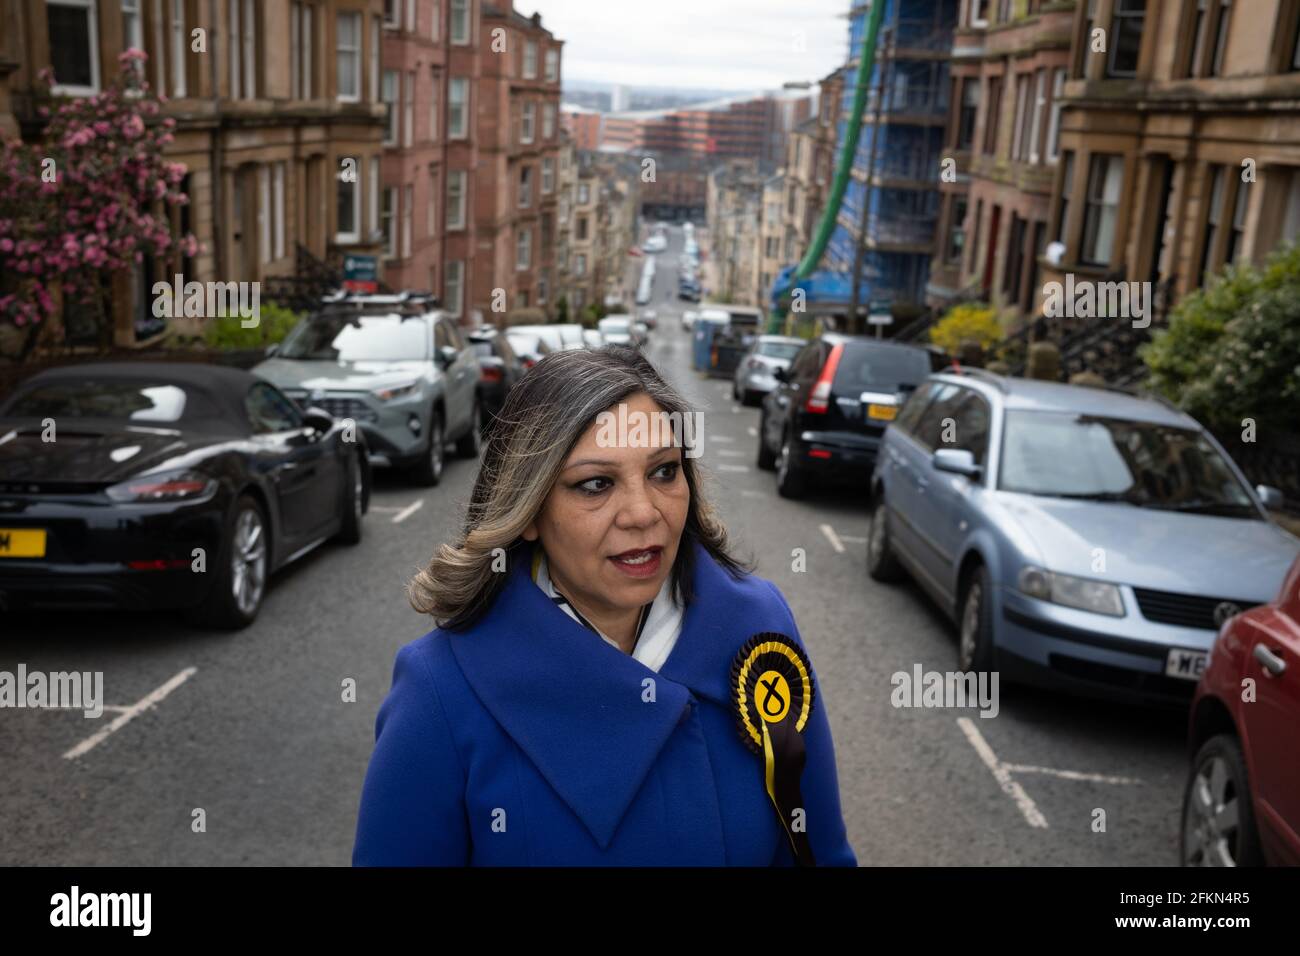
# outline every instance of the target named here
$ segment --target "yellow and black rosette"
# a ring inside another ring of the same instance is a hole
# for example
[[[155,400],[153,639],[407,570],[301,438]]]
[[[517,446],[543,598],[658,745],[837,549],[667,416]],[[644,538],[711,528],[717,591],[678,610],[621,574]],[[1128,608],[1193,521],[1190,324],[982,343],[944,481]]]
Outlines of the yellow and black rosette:
[[[797,865],[814,867],[815,861],[805,826],[800,781],[805,761],[804,731],[815,704],[815,686],[807,655],[790,637],[773,631],[752,636],[738,652],[731,667],[731,689],[742,741],[763,760],[764,786],[790,843]]]

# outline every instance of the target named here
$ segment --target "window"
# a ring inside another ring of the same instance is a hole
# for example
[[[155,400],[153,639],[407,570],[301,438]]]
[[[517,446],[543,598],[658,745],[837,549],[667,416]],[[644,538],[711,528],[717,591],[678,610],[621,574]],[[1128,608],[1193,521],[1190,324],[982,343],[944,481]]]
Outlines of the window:
[[[525,103],[522,108],[520,143],[525,144],[533,144],[535,137],[536,103]]]
[[[382,214],[381,223],[384,239],[384,258],[391,259],[396,258],[397,248],[396,223],[395,207],[397,202],[397,187],[388,187],[383,190]]]
[[[1047,158],[1049,162],[1056,162],[1059,152],[1061,117],[1061,98],[1067,71],[1063,69],[1057,69],[1054,73],[1049,123],[1047,134]]]
[[[1070,197],[1073,186],[1074,160],[1074,151],[1065,151],[1062,172],[1062,184],[1058,209],[1058,221],[1056,241],[1065,242],[1067,229]]]
[[[392,29],[396,29],[400,28],[401,22],[401,0],[385,0],[384,5],[384,26]]]
[[[448,138],[453,139],[463,139],[467,137],[468,113],[468,80],[464,78],[451,78],[448,85]]]
[[[1013,212],[1011,221],[1003,281],[1003,292],[1010,301],[1018,301],[1024,262],[1024,247],[1026,235],[1026,221]]]
[[[439,41],[441,15],[440,4],[440,0],[431,0],[431,32],[430,30],[431,39],[435,42]],[[435,284],[431,280],[429,288],[432,289],[436,288]]]
[[[385,127],[383,143],[386,146],[395,146],[397,142],[397,121],[398,72],[386,69],[383,73],[383,88],[382,97],[385,104]]]
[[[1186,76],[1197,76],[1201,73],[1204,56],[1204,50],[1206,34],[1208,30],[1208,17],[1209,7],[1212,0],[1196,0],[1195,18],[1190,43],[1187,48],[1180,72]]]
[[[337,19],[337,39],[336,56],[337,78],[337,99],[346,102],[359,102],[361,81],[361,14],[354,12],[339,12]]]
[[[431,71],[431,82],[429,98],[429,122],[428,141],[436,141],[438,137],[438,106],[440,93],[439,88],[439,78],[437,68]]]
[[[1099,265],[1109,265],[1112,257],[1116,223],[1123,177],[1123,157],[1109,154],[1094,154],[1091,158],[1086,198],[1082,256],[1083,262]]]
[[[579,184],[578,189],[578,197],[577,201],[578,205],[587,205],[590,197],[589,184],[584,182]]]
[[[267,434],[290,431],[302,426],[303,421],[295,405],[269,383],[260,382],[251,386],[245,397],[244,404],[248,419],[256,434]]]
[[[543,114],[542,135],[544,140],[549,140],[553,138],[555,134],[556,114],[556,105],[553,103],[545,103],[543,106]]]
[[[450,0],[450,42],[455,45],[466,45],[470,43],[471,36],[470,21],[470,6],[471,0]]]
[[[589,219],[585,215],[577,219],[575,225],[575,237],[576,241],[585,241],[588,239],[589,227]]]
[[[418,31],[418,26],[416,0],[406,0],[406,30],[414,32]]]
[[[272,222],[270,172],[266,165],[257,166],[258,187],[258,199],[257,218],[259,230],[259,244],[260,258],[263,263],[271,261],[273,257],[272,242]]]
[[[555,49],[548,49],[545,54],[545,80],[548,82],[557,82],[559,79],[559,51]]]
[[[574,275],[578,277],[586,276],[587,256],[580,253],[575,255],[574,266]]]
[[[427,194],[427,233],[428,237],[434,237],[437,232],[436,203],[437,185],[437,166],[429,165],[429,180]],[[434,287],[431,282],[430,289]]]
[[[287,166],[285,162],[276,162],[273,168],[273,224],[274,258],[278,260],[284,257],[286,252],[285,233],[285,195]]]
[[[355,173],[345,173],[345,168],[356,170],[359,166],[360,160],[355,157],[340,157],[338,164],[336,201],[337,221],[336,243],[355,243],[359,241],[360,223],[360,199],[356,181]]]
[[[1034,84],[1034,95],[1032,103],[1032,117],[1029,134],[1027,150],[1027,158],[1030,163],[1037,163],[1040,159],[1040,136],[1042,129],[1042,120],[1047,104],[1046,71],[1041,69],[1036,72]]]
[[[1086,66],[1091,48],[1091,38],[1097,23],[1097,8],[1098,0],[1085,0],[1086,4],[1081,33],[1075,39],[1073,46],[1072,74],[1076,78],[1083,78],[1086,73]]]
[[[310,4],[296,1],[292,7],[291,30],[291,96],[295,99],[312,99],[314,95],[313,70],[314,54],[314,7]]]
[[[988,24],[988,19],[990,0],[969,0],[970,20],[969,25],[973,27],[986,27]]]
[[[414,135],[414,108],[416,77],[415,71],[408,71],[406,79],[403,118],[403,146],[409,148],[413,145]]]
[[[377,155],[370,159],[369,171],[368,198],[370,213],[370,229],[372,236],[381,229],[380,206],[380,178],[381,160]]]
[[[983,199],[977,201],[973,229],[973,239],[970,245],[972,250],[969,270],[972,274],[978,271],[979,263],[979,254],[980,234],[983,212]]]
[[[1300,71],[1300,17],[1297,17],[1294,31],[1294,35],[1291,42],[1290,71]]]
[[[554,192],[555,167],[554,158],[547,157],[542,160],[541,187],[541,191],[543,195],[548,195]]]
[[[1205,273],[1213,267],[1213,257],[1221,216],[1221,208],[1223,200],[1225,170],[1223,166],[1218,164],[1209,166],[1209,192],[1206,210],[1198,277],[1203,280]]]
[[[1023,160],[1026,144],[1026,121],[1030,112],[1027,101],[1029,93],[1029,78],[1026,74],[1016,77],[1016,101],[1011,158],[1017,160]]]
[[[524,46],[523,57],[523,77],[526,79],[537,79],[538,57],[538,46],[536,40],[527,40]]]
[[[407,259],[411,254],[413,223],[414,195],[414,185],[409,183],[404,186],[402,210],[402,256]]]
[[[172,0],[170,18],[172,43],[171,48],[172,97],[185,97],[187,93],[187,69],[188,37],[185,20],[185,0]]]
[[[449,315],[456,317],[460,316],[463,310],[463,281],[464,265],[463,261],[450,261],[446,263],[444,286],[444,300],[443,307]]]
[[[141,0],[122,0],[122,25],[123,45],[124,49],[135,49],[145,51],[143,21],[140,6]],[[133,66],[139,79],[144,80],[143,64],[139,61],[133,61]]]
[[[380,72],[382,59],[381,52],[381,19],[372,15],[371,20],[369,78],[369,98],[372,103],[380,101]]]
[[[965,236],[965,222],[968,206],[968,200],[964,197],[955,197],[953,202],[949,227],[949,239],[945,254],[945,261],[952,263],[960,263],[964,248]]]
[[[466,188],[467,172],[462,170],[448,172],[447,178],[447,217],[446,226],[449,230],[465,228],[466,220]]]
[[[979,102],[980,87],[977,78],[971,77],[961,81],[962,85],[956,147],[959,150],[968,150],[972,147]]]
[[[1231,0],[1219,0],[1216,19],[1214,54],[1210,67],[1209,74],[1215,76],[1222,75],[1224,56],[1227,44],[1227,40],[1231,14]]]
[[[988,88],[989,92],[986,111],[983,152],[987,155],[995,155],[997,148],[998,128],[1000,120],[1000,103],[1002,91],[1002,81],[1000,77],[989,77],[988,82]]]
[[[1109,64],[1108,75],[1114,77],[1132,77],[1136,75],[1144,23],[1146,0],[1115,0],[1110,33]]]
[[[532,191],[532,168],[526,165],[520,167],[520,174],[518,196],[518,205],[522,208],[531,206]]]
[[[1244,248],[1243,240],[1249,201],[1249,182],[1239,181],[1236,184],[1236,192],[1233,215],[1227,238],[1227,247],[1225,251],[1225,263],[1235,263],[1240,261]]]

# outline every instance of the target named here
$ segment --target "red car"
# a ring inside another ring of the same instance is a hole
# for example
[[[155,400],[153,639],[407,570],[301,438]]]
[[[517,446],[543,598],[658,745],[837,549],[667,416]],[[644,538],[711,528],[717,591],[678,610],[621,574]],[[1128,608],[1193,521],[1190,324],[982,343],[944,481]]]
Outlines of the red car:
[[[1180,849],[1182,865],[1300,865],[1300,557],[1291,568],[1275,601],[1229,618],[1222,627],[1192,703],[1188,743],[1192,766],[1183,800]]]

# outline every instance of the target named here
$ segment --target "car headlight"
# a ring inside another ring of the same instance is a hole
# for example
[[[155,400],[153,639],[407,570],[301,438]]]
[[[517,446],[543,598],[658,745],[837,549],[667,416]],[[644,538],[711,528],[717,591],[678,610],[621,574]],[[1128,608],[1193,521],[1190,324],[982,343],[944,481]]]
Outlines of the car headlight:
[[[381,400],[386,402],[402,398],[409,397],[416,392],[420,383],[416,381],[394,385],[372,390],[372,394]]]
[[[111,486],[104,491],[112,500],[122,503],[143,503],[174,502],[200,498],[207,494],[216,484],[215,480],[198,472],[187,470],[180,470],[141,476]]]
[[[1019,589],[1024,593],[1036,598],[1069,607],[1112,616],[1124,616],[1124,606],[1118,587],[1113,584],[1052,572],[1033,566],[1026,566],[1019,574]]]

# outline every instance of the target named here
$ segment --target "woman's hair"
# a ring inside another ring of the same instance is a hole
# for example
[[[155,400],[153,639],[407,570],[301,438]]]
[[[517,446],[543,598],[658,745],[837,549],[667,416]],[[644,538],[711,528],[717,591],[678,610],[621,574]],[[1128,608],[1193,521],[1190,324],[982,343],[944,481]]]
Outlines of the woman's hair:
[[[469,626],[491,607],[507,576],[493,566],[499,548],[515,561],[523,530],[537,518],[573,448],[600,413],[638,393],[645,393],[664,410],[685,423],[691,408],[638,350],[625,346],[608,346],[598,349],[565,350],[547,355],[511,389],[499,414],[490,427],[483,459],[467,510],[464,529],[454,543],[442,543],[428,565],[407,586],[409,601],[418,612],[430,614],[447,630],[460,630]],[[691,587],[695,541],[736,578],[751,569],[728,553],[726,530],[701,491],[697,458],[682,456],[682,469],[689,491],[688,511],[671,577],[676,596],[684,606],[694,599]]]

